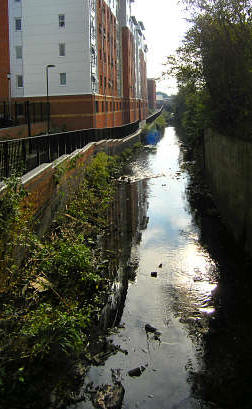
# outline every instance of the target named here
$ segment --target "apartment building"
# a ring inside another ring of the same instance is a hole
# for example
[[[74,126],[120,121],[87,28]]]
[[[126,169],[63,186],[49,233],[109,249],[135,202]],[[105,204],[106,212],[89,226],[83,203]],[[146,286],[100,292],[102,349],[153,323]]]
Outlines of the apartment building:
[[[45,101],[48,93],[51,105],[51,123],[57,126],[65,126],[69,129],[113,127],[145,118],[147,114],[146,46],[143,23],[137,21],[131,12],[131,0],[42,0],[1,0],[0,16],[1,20],[0,33],[0,101],[10,98],[15,101],[29,100],[34,101]]]
[[[152,110],[156,109],[156,82],[154,78],[149,78],[147,79],[148,97],[148,101],[149,109]]]

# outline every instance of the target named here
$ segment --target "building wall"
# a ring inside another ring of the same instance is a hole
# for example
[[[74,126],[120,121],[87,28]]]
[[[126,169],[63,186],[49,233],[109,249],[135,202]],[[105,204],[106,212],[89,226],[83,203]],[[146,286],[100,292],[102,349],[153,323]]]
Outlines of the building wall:
[[[1,0],[0,13],[0,100],[7,99],[9,94],[8,87],[8,80],[7,75],[10,71],[10,66],[9,43],[9,33],[8,10],[8,0]]]
[[[28,137],[28,126],[27,124],[23,124],[13,127],[0,129],[0,141],[4,140],[17,139],[24,138]],[[46,134],[47,130],[47,123],[45,122],[41,122],[37,123],[31,124],[31,136],[34,136],[42,134]]]
[[[149,79],[147,80],[148,90],[148,103],[149,109],[156,109],[156,84],[155,79]]]
[[[24,58],[17,58],[16,53],[16,48],[21,47],[23,54],[23,30],[16,30],[16,19],[21,19],[21,23],[23,27],[22,9],[23,1],[17,2],[13,0],[9,0],[9,27],[10,49],[10,62],[11,84],[11,97],[24,97],[24,88],[18,87],[17,84],[17,76],[19,75],[23,77],[24,69],[23,64]]]
[[[36,0],[24,0],[16,6],[14,0],[9,0],[12,4],[10,16],[10,28],[12,43],[12,62],[11,66],[12,78],[12,97],[22,96],[29,97],[46,95],[46,85],[45,68],[47,64],[54,64],[55,68],[49,68],[49,93],[52,95],[71,95],[91,93],[90,52],[89,1],[75,0],[73,3],[68,0],[43,0],[43,2]],[[15,55],[15,47],[21,43],[23,47],[23,57],[22,61],[24,86],[23,89],[18,89],[15,76],[21,72],[20,62],[17,63]],[[18,16],[22,18],[22,30],[18,32],[15,31],[15,17]],[[67,85],[60,85],[60,73],[66,73]],[[59,27],[59,14],[65,15],[65,27]],[[65,44],[65,56],[59,56],[59,44]]]
[[[146,105],[147,94],[146,81],[146,67],[145,54],[143,49],[144,37],[140,26],[135,19],[131,18],[131,0],[42,0],[23,0],[19,1],[9,0],[9,20],[12,98],[16,100],[27,100],[46,101],[46,64],[55,65],[48,70],[49,88],[49,97],[51,105],[51,125],[58,127],[64,126],[69,130],[94,127],[100,128],[117,126],[145,118],[147,114]],[[65,15],[65,27],[59,27],[59,15]],[[65,56],[59,56],[59,44],[65,44]],[[66,85],[60,85],[60,73],[66,73]],[[22,23],[21,30],[16,30],[16,22],[17,17]],[[17,58],[17,47],[22,48],[22,58]],[[23,77],[23,86],[18,86],[17,77]]]
[[[118,96],[117,81],[117,22],[116,17],[108,6],[104,0],[97,0],[97,43],[98,65],[99,94],[111,96]]]
[[[143,100],[142,107],[142,119],[147,117],[147,107],[148,103],[147,86],[147,71],[145,57],[144,51],[140,50],[140,70],[141,84],[141,88],[142,102]]]
[[[131,0],[125,0],[123,1],[121,0],[119,3],[118,17],[120,22],[121,27],[126,27],[130,28],[130,24],[131,8]]]

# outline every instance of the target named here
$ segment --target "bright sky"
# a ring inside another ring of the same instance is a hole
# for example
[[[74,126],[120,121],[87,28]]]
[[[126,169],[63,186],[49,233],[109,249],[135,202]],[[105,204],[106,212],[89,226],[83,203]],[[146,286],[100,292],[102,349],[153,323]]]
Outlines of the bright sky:
[[[164,68],[162,64],[166,59],[167,56],[173,53],[179,45],[182,39],[187,26],[185,19],[185,15],[178,4],[178,0],[135,0],[135,3],[132,3],[132,14],[135,15],[138,20],[143,21],[146,30],[145,34],[149,51],[147,55],[147,76],[150,78],[155,78],[159,77]],[[166,92],[168,95],[176,92],[176,85],[175,80],[171,79],[157,83],[157,90]]]

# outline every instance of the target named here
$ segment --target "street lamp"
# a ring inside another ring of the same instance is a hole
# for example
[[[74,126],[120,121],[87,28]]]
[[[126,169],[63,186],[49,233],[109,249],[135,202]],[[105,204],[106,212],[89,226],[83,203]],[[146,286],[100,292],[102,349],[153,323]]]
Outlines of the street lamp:
[[[48,69],[51,68],[55,68],[55,65],[50,64],[46,66],[46,92],[47,110],[47,134],[51,133],[50,132],[50,112],[49,95],[49,86],[48,73]]]
[[[9,120],[11,120],[11,73],[7,73],[8,85],[8,97],[9,113]]]

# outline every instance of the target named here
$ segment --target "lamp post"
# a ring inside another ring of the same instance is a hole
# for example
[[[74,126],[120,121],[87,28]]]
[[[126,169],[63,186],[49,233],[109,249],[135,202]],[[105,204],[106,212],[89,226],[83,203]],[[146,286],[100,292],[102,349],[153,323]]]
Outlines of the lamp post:
[[[46,66],[46,93],[47,111],[47,134],[50,134],[50,111],[49,94],[49,85],[48,70],[49,68],[53,68],[56,66],[54,65],[50,64]]]
[[[11,73],[7,73],[8,85],[8,97],[9,113],[9,120],[11,120]]]

